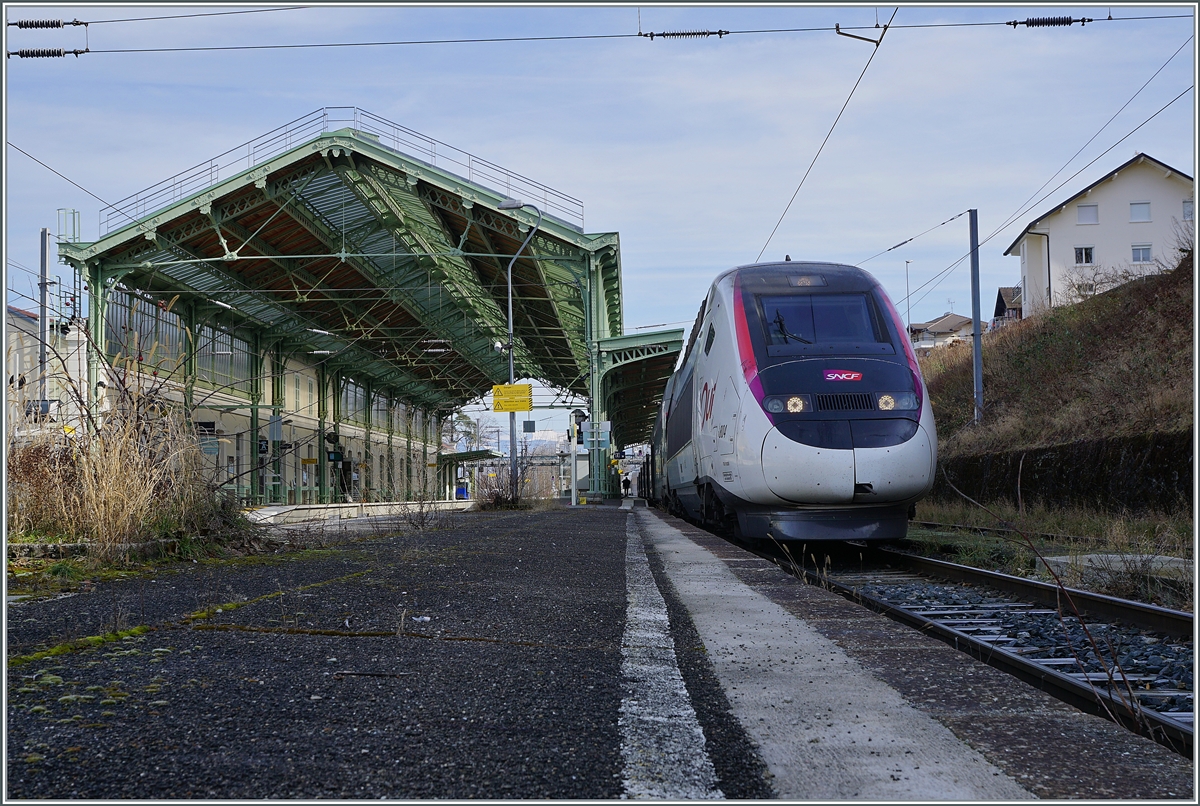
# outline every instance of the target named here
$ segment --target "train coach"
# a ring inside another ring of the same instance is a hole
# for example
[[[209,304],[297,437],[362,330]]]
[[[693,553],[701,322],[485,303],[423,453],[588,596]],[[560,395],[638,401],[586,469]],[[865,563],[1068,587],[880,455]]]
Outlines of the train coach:
[[[638,482],[651,500],[669,511],[742,538],[788,541],[903,539],[915,503],[932,489],[936,464],[936,430],[927,391],[904,324],[880,284],[866,271],[840,263],[788,262],[740,266],[717,276],[702,304],[680,365],[668,382],[654,428],[651,453]]]

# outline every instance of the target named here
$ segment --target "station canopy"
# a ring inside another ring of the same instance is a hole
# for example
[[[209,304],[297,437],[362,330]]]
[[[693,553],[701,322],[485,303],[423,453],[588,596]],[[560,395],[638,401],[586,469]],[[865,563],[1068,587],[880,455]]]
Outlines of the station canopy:
[[[494,346],[507,341],[507,266],[538,217],[532,208],[500,210],[500,202],[512,198],[535,205],[545,214],[539,229],[512,269],[516,375],[583,396],[594,394],[587,341],[622,336],[620,254],[617,233],[584,234],[582,203],[553,189],[356,108],[324,108],[101,211],[100,239],[93,243],[60,243],[60,256],[83,272],[94,289],[115,286],[162,301],[176,297],[224,328],[256,333],[258,344],[277,344],[369,381],[374,388],[430,410],[448,411],[478,399],[508,379],[508,358]]]

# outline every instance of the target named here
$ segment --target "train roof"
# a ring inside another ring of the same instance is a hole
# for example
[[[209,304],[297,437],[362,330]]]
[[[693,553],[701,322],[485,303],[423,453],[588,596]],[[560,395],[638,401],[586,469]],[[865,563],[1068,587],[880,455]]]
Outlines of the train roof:
[[[861,290],[868,290],[879,283],[869,272],[855,266],[829,262],[807,261],[782,261],[778,262],[747,264],[738,266],[721,273],[714,281],[714,286],[733,273],[741,273],[752,278],[763,278],[786,275],[820,274],[828,279],[836,278],[843,290],[847,290],[847,286]]]

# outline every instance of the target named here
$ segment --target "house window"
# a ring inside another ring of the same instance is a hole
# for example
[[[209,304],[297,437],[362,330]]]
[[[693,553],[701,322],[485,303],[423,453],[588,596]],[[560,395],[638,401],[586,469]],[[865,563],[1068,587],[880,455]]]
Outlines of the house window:
[[[1079,204],[1077,207],[1077,223],[1081,225],[1090,224],[1098,224],[1098,204]]]
[[[1087,246],[1085,247],[1075,247],[1075,265],[1094,265],[1093,247]]]
[[[1192,221],[1194,216],[1193,209],[1193,200],[1183,200],[1183,221]]]
[[[1134,202],[1130,204],[1130,222],[1147,222],[1151,221],[1151,217],[1150,202]]]
[[[1132,247],[1132,263],[1147,263],[1151,262],[1151,244],[1134,244]]]

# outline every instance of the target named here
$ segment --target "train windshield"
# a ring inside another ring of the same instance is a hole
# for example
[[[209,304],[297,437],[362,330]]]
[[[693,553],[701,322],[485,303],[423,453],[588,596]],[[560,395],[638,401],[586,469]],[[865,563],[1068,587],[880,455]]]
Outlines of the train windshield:
[[[840,343],[855,344],[888,342],[886,331],[881,325],[875,308],[866,294],[824,294],[814,295],[759,296],[768,347],[795,345]]]

